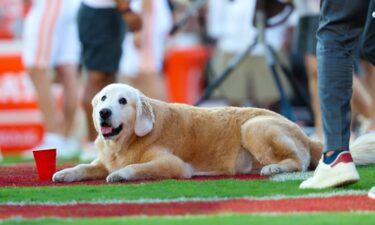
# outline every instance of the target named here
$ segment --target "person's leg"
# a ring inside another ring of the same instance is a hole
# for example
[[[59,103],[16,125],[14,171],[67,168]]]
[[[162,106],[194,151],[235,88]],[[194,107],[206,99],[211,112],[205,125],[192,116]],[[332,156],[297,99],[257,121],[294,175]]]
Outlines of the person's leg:
[[[72,135],[72,130],[75,117],[79,104],[79,84],[78,79],[79,75],[78,66],[80,62],[81,52],[81,44],[79,40],[78,31],[77,18],[80,1],[67,0],[62,2],[62,8],[60,12],[60,19],[57,24],[55,32],[54,61],[54,68],[57,74],[57,77],[63,86],[63,112],[64,122],[61,127],[64,136],[68,137]]]
[[[353,81],[353,89],[352,104],[353,110],[367,118],[370,118],[373,113],[372,110],[372,100],[370,95],[362,83],[361,84],[360,78],[355,75],[354,74]]]
[[[161,12],[162,7],[157,7],[157,1],[147,0],[143,0],[141,6],[141,11],[140,15],[142,18],[143,24],[141,32],[134,33],[134,43],[138,43],[139,59],[139,72],[132,80],[135,87],[151,98],[167,101],[166,90],[164,80],[160,73],[162,61],[162,49],[164,49],[167,35],[161,34],[160,23],[153,19],[153,15],[156,15]],[[128,20],[128,15],[125,13],[123,17],[127,23],[130,30],[132,30],[132,20]]]
[[[42,141],[35,149],[57,148],[57,158],[69,158],[77,156],[76,148],[72,148],[68,145],[67,140],[62,134],[62,130],[63,124],[60,116],[58,116],[55,96],[52,91],[51,81],[47,73],[47,69],[44,69],[36,67],[27,69],[34,86],[37,98],[38,105],[43,117],[44,132],[44,136]],[[22,157],[27,158],[32,158],[32,151],[27,151],[22,154]]]
[[[371,97],[371,104],[372,102],[369,112],[370,110],[369,117],[370,123],[368,127],[366,129],[367,132],[370,132],[375,131],[375,66],[367,62],[364,62],[363,64],[365,71],[365,80],[367,87],[369,93]]]
[[[371,96],[374,102],[375,102],[375,19],[373,15],[375,14],[375,0],[371,0],[368,10],[366,24],[362,42],[361,45],[361,52],[363,56],[369,63],[364,63],[366,74],[366,79]],[[373,103],[372,106],[372,113],[371,117],[372,121],[368,129],[369,130],[375,130],[375,103]]]
[[[351,56],[355,47],[357,47],[357,43],[365,21],[365,15],[367,12],[367,1],[333,0],[322,0],[322,17],[319,29],[317,33],[318,39],[318,44],[317,48],[318,54],[318,82],[319,92],[323,121],[323,125],[325,136],[324,152],[340,150],[349,150],[351,114],[350,103],[352,95],[353,65],[353,60]]]
[[[79,91],[77,66],[72,64],[63,64],[65,65],[60,65],[55,68],[62,82],[64,88],[63,95],[63,100],[64,104],[63,109],[64,122],[62,128],[62,132],[65,137],[69,136],[72,129],[75,117],[79,104],[79,100],[78,95]]]
[[[62,125],[58,119],[55,99],[51,89],[51,81],[47,73],[47,69],[45,68],[32,67],[27,69],[29,75],[33,83],[39,107],[42,113],[45,130],[46,133],[61,133],[60,125]]]
[[[370,3],[368,10],[367,18],[362,46],[363,56],[370,62],[374,65],[375,65],[375,20],[374,16],[375,12],[375,0],[371,0]],[[375,74],[371,74],[372,78],[371,79],[371,88],[374,88],[371,91],[374,100],[375,87]],[[375,199],[375,186],[369,191],[368,195],[370,198]]]
[[[350,128],[351,122],[351,109],[350,105],[352,93],[353,61],[352,57],[353,51],[357,46],[359,37],[363,29],[365,22],[368,4],[368,1],[334,0],[322,0],[321,4],[320,25],[317,33],[318,43],[317,47],[318,67],[318,82],[319,96],[321,107],[324,136],[324,140],[323,157],[319,164],[313,177],[300,184],[300,188],[324,188],[353,183],[359,180],[359,176],[352,161],[349,151]]]
[[[57,59],[60,53],[60,43],[66,43],[66,39],[60,42],[60,32],[65,13],[64,5],[65,1],[45,1],[40,4],[47,4],[41,7],[33,5],[29,13],[25,22],[24,31],[23,61],[29,75],[33,83],[36,94],[38,105],[43,117],[44,133],[42,142],[33,148],[41,149],[46,148],[57,148],[57,157],[67,158],[72,156],[66,153],[66,140],[62,133],[62,118],[58,113],[55,96],[52,90],[51,78],[48,75],[49,70],[58,63]],[[23,157],[28,158],[32,157],[32,153],[28,151],[22,154]],[[46,21],[50,22],[46,27]]]
[[[316,72],[316,57],[312,55],[308,54],[305,57],[306,65],[308,73],[309,92],[310,92],[311,105],[314,115],[315,132],[313,137],[319,140],[323,140],[323,134],[322,119],[320,109],[320,105],[318,95],[317,70]],[[371,98],[371,97],[360,81],[358,77],[354,76],[353,81],[353,90],[352,103],[353,110],[367,118],[369,118],[373,121],[375,121],[375,105],[372,100],[375,96]],[[375,130],[375,123],[370,123],[369,129]],[[375,78],[373,81],[374,89],[375,91]],[[368,80],[369,85],[372,83],[371,79]]]
[[[59,9],[58,3],[54,1],[49,3],[44,1],[40,3],[42,7],[37,7],[33,4],[25,20],[25,23],[23,29],[23,51],[22,53],[23,63],[33,84],[39,108],[42,114],[44,128],[46,133],[60,133],[60,122],[57,117],[56,103],[51,88],[51,80],[49,75],[48,77],[48,71],[53,61],[52,53],[51,51],[55,43],[54,32],[57,24],[53,23],[48,26],[50,30],[47,33],[47,28],[45,24],[45,20],[50,20],[54,16],[52,12],[57,12],[50,9]]]

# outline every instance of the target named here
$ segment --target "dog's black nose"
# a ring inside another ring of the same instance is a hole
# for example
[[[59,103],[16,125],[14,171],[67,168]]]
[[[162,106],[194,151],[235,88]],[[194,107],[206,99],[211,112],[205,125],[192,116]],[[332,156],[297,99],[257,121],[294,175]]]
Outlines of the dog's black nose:
[[[112,111],[109,109],[105,108],[101,110],[100,109],[99,115],[100,113],[100,117],[105,120],[106,119],[107,119],[112,115]]]

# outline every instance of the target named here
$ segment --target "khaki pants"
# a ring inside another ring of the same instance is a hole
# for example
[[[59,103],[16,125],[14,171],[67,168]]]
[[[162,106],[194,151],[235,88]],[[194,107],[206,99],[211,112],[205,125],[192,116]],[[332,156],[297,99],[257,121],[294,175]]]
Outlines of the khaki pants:
[[[252,56],[250,55],[245,58],[243,62],[235,68],[235,69],[227,78],[216,90],[213,94],[213,98],[223,98],[227,99],[232,103],[243,103],[247,100],[251,100],[251,101],[262,105],[271,103],[279,99],[280,97],[279,93],[276,87],[274,79],[270,70],[265,60],[262,56]],[[235,55],[218,50],[215,53],[213,61],[213,69],[216,76],[220,75],[226,67],[228,63]],[[291,90],[290,86],[280,68],[278,70],[281,80],[286,93],[290,96]]]

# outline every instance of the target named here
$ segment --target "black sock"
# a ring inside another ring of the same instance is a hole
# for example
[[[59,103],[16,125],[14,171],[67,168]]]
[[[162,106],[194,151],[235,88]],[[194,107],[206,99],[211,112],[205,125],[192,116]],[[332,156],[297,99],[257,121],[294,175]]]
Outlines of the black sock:
[[[325,153],[323,155],[323,162],[326,164],[330,164],[335,161],[337,157],[340,153],[348,151],[349,150],[334,150],[330,151],[329,151]],[[327,154],[328,152],[332,152],[333,151],[334,153],[329,156],[327,156]]]

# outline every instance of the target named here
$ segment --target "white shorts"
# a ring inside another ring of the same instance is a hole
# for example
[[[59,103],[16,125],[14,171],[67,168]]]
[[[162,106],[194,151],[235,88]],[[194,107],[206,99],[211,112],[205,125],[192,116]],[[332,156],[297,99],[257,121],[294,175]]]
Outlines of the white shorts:
[[[141,51],[135,47],[132,34],[127,34],[123,44],[123,54],[120,63],[120,73],[126,76],[133,77],[137,75],[140,70],[158,72],[159,74],[162,70],[164,59],[164,54],[166,46],[166,43],[172,23],[172,16],[168,5],[167,0],[159,0],[155,1],[152,1],[152,10],[147,21],[144,25],[143,30],[144,39],[141,44],[148,50]],[[142,7],[142,1],[138,0],[131,5],[132,9],[136,12],[140,12]]]
[[[78,64],[80,59],[80,44],[77,25],[77,15],[81,0],[35,0],[30,11],[25,20],[23,35],[23,59],[25,67],[43,67],[41,68],[53,67],[64,64]]]

